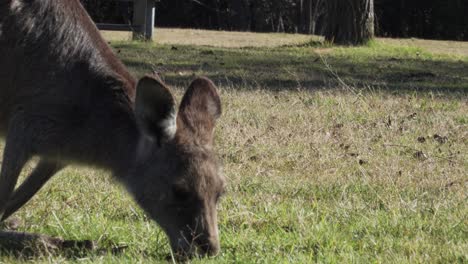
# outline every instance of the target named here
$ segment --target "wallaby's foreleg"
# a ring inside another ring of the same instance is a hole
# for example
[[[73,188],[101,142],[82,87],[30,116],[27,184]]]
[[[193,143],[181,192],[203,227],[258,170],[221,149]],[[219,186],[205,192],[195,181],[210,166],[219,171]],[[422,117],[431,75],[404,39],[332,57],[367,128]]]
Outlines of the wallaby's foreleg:
[[[41,159],[31,174],[27,178],[14,192],[10,199],[7,203],[4,213],[0,221],[4,220],[10,216],[19,209],[33,197],[44,185],[51,177],[65,166],[60,163],[55,161],[49,160]]]
[[[22,169],[31,156],[30,145],[30,141],[31,137],[28,136],[29,131],[22,115],[18,114],[12,118],[10,122],[7,134],[3,157],[2,167],[0,173],[0,219],[3,214],[8,202],[10,198]]]

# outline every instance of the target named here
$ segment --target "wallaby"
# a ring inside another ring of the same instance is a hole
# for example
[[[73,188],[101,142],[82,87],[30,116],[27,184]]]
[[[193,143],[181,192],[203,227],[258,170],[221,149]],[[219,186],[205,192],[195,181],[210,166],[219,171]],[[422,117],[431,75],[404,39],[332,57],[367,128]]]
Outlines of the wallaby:
[[[6,139],[0,175],[0,218],[4,220],[26,203],[52,176],[69,164],[80,164],[106,168],[123,184],[146,213],[159,224],[168,236],[172,249],[180,255],[192,256],[196,253],[203,255],[215,255],[220,249],[219,243],[216,206],[225,186],[213,149],[214,130],[216,121],[221,115],[221,102],[215,86],[208,78],[199,78],[192,82],[182,99],[178,111],[172,94],[157,75],[147,75],[137,82],[126,69],[104,40],[79,0],[0,0],[0,135]],[[40,157],[37,166],[19,187],[15,188],[22,167],[34,156]]]

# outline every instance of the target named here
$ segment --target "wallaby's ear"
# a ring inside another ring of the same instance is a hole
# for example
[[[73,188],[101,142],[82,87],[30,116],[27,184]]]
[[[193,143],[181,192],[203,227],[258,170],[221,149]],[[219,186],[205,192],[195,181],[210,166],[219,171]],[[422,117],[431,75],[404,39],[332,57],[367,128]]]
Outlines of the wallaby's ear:
[[[171,140],[174,136],[176,132],[176,108],[175,101],[170,91],[158,76],[152,76],[148,75],[139,80],[137,87],[135,103],[135,111],[137,120],[140,126],[146,135],[160,142]]]
[[[193,81],[184,95],[180,106],[178,118],[178,125],[182,126],[183,131],[191,132],[192,136],[202,144],[211,144],[213,139],[213,134],[216,121],[221,115],[221,101],[214,83],[207,78],[201,77]]]

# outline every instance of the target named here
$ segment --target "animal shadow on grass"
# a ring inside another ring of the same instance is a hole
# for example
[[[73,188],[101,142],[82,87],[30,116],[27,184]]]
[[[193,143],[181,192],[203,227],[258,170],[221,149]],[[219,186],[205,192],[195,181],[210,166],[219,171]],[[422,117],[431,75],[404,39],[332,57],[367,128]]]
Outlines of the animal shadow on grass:
[[[18,232],[13,230],[17,228],[19,224],[17,219],[3,223],[0,223],[0,256],[6,256],[15,257],[19,259],[30,258],[53,255],[59,255],[71,259],[80,258],[91,255],[114,254],[119,254],[127,247],[119,247],[115,246],[107,248],[99,248],[95,242],[90,240],[65,240],[61,238],[39,234]]]

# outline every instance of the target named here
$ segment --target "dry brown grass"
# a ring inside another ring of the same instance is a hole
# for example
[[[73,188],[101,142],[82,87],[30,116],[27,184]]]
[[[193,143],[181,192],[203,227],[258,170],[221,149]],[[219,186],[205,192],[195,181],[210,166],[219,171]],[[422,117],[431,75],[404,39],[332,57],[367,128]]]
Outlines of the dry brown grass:
[[[296,45],[306,43],[312,39],[311,35],[296,34],[266,33],[235,32],[206,30],[186,29],[160,28],[156,28],[156,31],[154,39],[156,43],[163,44],[190,45],[221,47],[235,48],[250,47],[275,47],[287,45]],[[111,41],[124,40],[131,40],[131,33],[125,32],[117,32],[103,31],[102,33],[106,39]],[[312,38],[318,39],[318,37],[314,37]]]
[[[162,28],[156,28],[155,42],[160,44],[189,45],[207,46],[233,48],[252,47],[275,47],[289,45],[298,45],[307,43],[313,40],[317,41],[321,41],[322,37],[299,34],[267,33],[236,32],[190,29]],[[432,53],[439,54],[448,54],[460,56],[468,56],[468,42],[455,41],[428,40],[415,38],[405,39],[377,38],[377,41],[395,46],[416,47],[424,49]],[[100,31],[108,41],[126,41],[131,40],[132,34],[128,32]]]
[[[345,184],[362,181],[383,187],[440,189],[451,184],[459,185],[458,191],[463,192],[463,186],[468,183],[465,173],[468,165],[468,132],[465,118],[468,111],[468,102],[466,98],[460,101],[437,96],[432,98],[407,95],[401,96],[389,96],[379,92],[365,92],[358,94],[348,91],[336,92],[276,92],[261,91],[240,92],[231,90],[223,95],[226,112],[219,139],[222,145],[223,156],[230,157],[235,156],[235,163],[250,171],[246,172],[231,173],[236,167],[227,168],[228,173],[237,178],[242,178],[247,174],[263,177],[268,181],[280,182],[303,181],[313,184]],[[227,166],[234,165],[228,161]],[[230,142],[237,142],[233,146]]]

